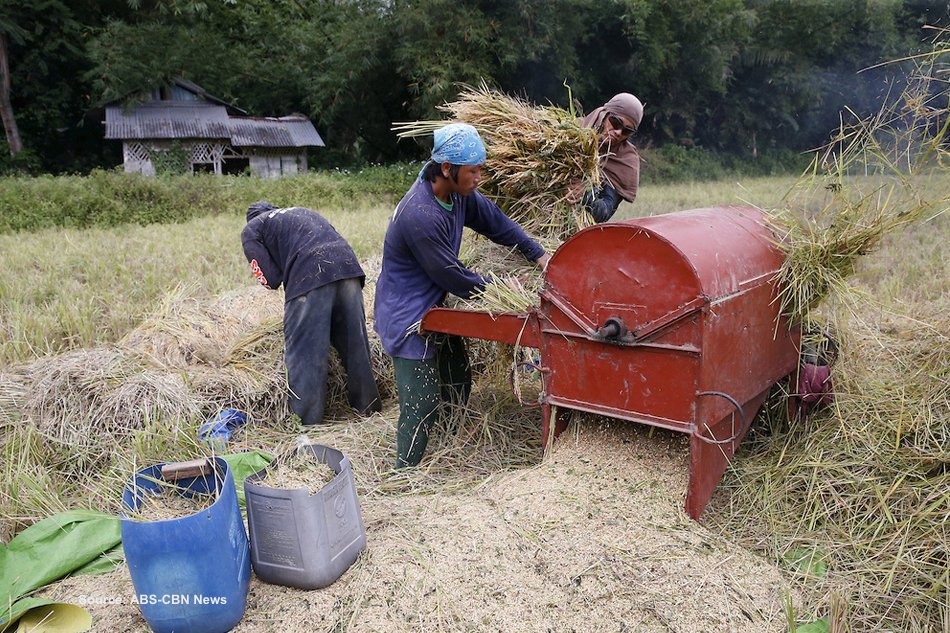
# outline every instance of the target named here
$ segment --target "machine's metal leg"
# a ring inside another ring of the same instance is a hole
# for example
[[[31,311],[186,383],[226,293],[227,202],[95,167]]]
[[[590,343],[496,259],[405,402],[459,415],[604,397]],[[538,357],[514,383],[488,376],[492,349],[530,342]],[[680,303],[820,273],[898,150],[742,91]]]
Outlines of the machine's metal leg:
[[[709,501],[727,466],[768,394],[768,389],[743,405],[742,409],[746,421],[743,426],[737,413],[735,417],[735,424],[745,428],[733,427],[733,414],[729,414],[721,420],[710,426],[713,438],[729,438],[735,435],[734,439],[730,442],[718,444],[705,441],[695,435],[691,436],[690,445],[690,475],[686,501],[686,512],[697,521]],[[705,438],[710,438],[710,433],[703,428]]]
[[[556,439],[567,427],[570,420],[571,411],[568,409],[553,407],[549,404],[543,402],[542,407],[542,449],[546,449],[549,438]],[[552,438],[550,423],[553,409],[555,420],[554,431]]]

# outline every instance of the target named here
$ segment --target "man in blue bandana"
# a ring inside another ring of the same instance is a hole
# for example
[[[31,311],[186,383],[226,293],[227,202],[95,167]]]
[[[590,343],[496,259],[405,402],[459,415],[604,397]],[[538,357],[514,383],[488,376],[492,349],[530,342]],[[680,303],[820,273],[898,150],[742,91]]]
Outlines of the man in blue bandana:
[[[466,268],[458,259],[464,227],[468,227],[499,244],[516,247],[525,257],[544,268],[550,256],[495,205],[476,190],[481,180],[481,166],[486,156],[486,150],[476,130],[469,125],[451,124],[435,131],[432,155],[414,184],[396,207],[384,241],[382,269],[377,284],[375,299],[375,328],[387,353],[393,358],[400,410],[397,432],[397,468],[417,465],[424,454],[430,429],[445,404],[466,404],[471,388],[471,375],[464,339],[443,335],[422,337],[416,330],[417,324],[428,310],[441,304],[448,292],[466,299],[490,281]]]

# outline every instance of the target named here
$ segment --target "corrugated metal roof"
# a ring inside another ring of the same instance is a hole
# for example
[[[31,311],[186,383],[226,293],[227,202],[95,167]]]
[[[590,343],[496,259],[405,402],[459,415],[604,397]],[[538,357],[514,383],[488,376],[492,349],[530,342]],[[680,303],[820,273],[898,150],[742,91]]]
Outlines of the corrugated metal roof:
[[[149,102],[128,110],[122,107],[112,106],[106,108],[105,139],[226,139],[230,138],[229,118],[225,107],[221,106],[183,102]]]
[[[324,142],[312,123],[308,118],[301,116],[296,116],[292,117],[283,117],[278,120],[283,122],[294,141],[294,146],[303,146],[307,145],[316,146],[325,146]]]
[[[228,139],[234,147],[296,147],[325,145],[310,120],[302,115],[274,118],[229,117],[224,107],[207,104],[198,106],[192,102],[150,102],[129,110],[114,106],[106,108],[106,139]]]
[[[324,146],[324,142],[315,129],[311,121],[300,114],[286,117],[272,118],[231,117],[232,143],[235,147],[253,146],[266,147],[285,147]]]
[[[263,147],[286,147],[295,146],[292,137],[283,125],[276,124],[272,120],[232,118],[231,123],[231,141],[233,146],[238,147],[254,146]]]

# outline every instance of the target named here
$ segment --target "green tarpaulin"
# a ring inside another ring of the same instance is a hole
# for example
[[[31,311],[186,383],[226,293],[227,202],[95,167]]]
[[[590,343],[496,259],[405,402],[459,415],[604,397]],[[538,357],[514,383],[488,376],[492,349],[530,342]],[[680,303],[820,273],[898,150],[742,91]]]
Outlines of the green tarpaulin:
[[[36,603],[25,608],[18,599],[43,586],[88,565],[98,562],[102,554],[116,547],[120,542],[120,524],[117,517],[100,512],[85,510],[78,510],[54,515],[27,528],[0,549],[0,626],[17,618]]]

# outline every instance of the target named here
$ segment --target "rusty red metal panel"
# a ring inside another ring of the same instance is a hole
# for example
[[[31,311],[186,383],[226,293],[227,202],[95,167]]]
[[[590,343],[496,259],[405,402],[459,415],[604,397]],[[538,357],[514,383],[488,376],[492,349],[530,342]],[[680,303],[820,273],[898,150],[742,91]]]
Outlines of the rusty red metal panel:
[[[743,285],[762,276],[771,274],[778,270],[782,262],[782,254],[775,246],[763,212],[751,207],[734,205],[691,210],[631,220],[624,223],[639,227],[660,239],[669,241],[694,270],[706,295],[711,298],[723,297],[739,291]]]
[[[714,390],[727,393],[741,402],[749,401],[795,370],[798,362],[798,329],[789,329],[787,320],[779,319],[778,303],[773,301],[775,295],[774,282],[770,281],[741,293],[727,297],[711,304],[709,317],[704,321],[702,366],[700,372],[700,391]],[[709,423],[720,419],[731,411],[729,404],[721,399],[701,403],[702,421]]]
[[[573,308],[599,327],[607,318],[618,317],[632,330],[661,317],[701,295],[701,285],[689,261],[682,257],[669,241],[631,223],[617,223],[600,225],[583,230],[564,243],[553,255],[546,272],[547,287],[557,299]],[[552,316],[544,308],[545,316]],[[552,301],[552,307],[561,308]]]
[[[698,347],[663,346],[661,339],[652,344],[619,345],[590,340],[580,337],[552,336],[543,328],[542,349],[543,364],[551,371],[546,378],[546,400],[557,405],[686,432],[692,427],[695,416],[695,396],[698,386],[700,357]]]
[[[711,498],[727,467],[768,393],[767,389],[742,405],[742,416],[733,408],[728,415],[691,435],[690,444],[689,480],[686,499],[686,512],[694,519],[698,520]]]
[[[715,207],[595,226],[578,233],[557,249],[548,266],[539,310],[525,315],[491,315],[460,310],[433,310],[424,318],[423,329],[540,348],[545,381],[541,400],[545,429],[549,426],[552,408],[586,411],[683,432],[691,435],[690,486],[687,495],[687,512],[698,519],[772,384],[794,371],[798,358],[798,331],[779,320],[775,278],[782,261],[761,212],[750,207]]]
[[[501,314],[444,308],[433,308],[427,312],[423,319],[420,330],[424,333],[431,332],[438,332],[457,335],[465,337],[496,341],[534,348],[540,347],[539,332],[537,316],[531,313],[518,314],[506,313]]]

